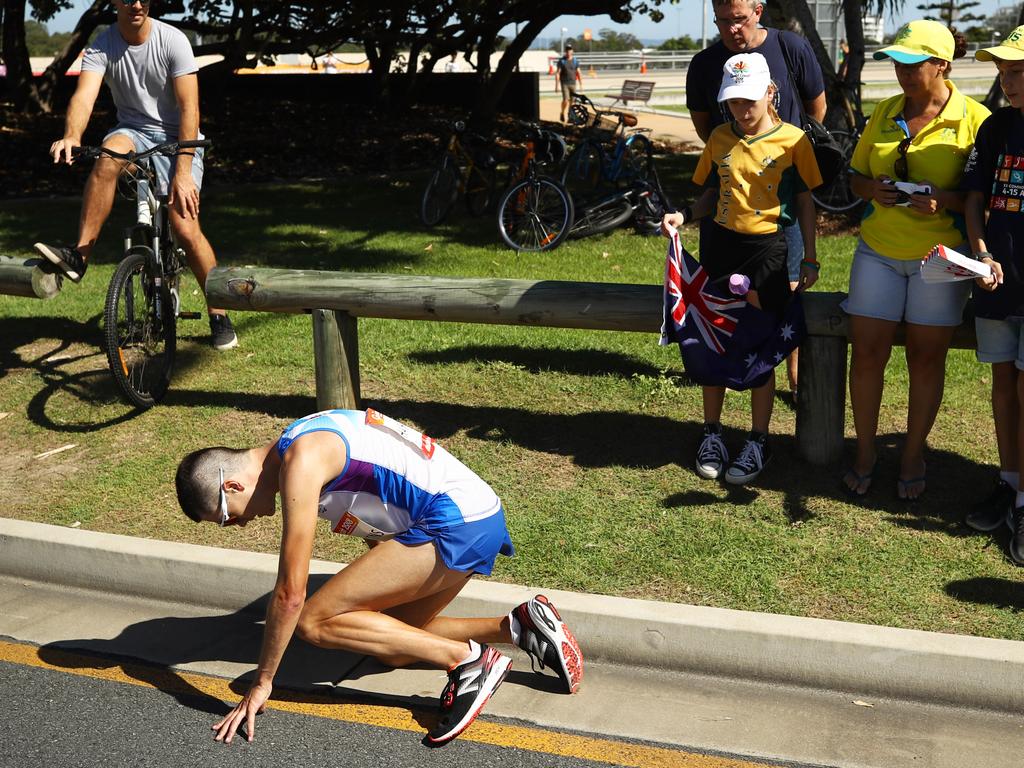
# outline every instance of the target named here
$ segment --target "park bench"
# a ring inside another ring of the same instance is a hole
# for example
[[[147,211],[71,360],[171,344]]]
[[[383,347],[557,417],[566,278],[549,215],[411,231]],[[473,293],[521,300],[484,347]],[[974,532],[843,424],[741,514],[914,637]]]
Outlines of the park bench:
[[[613,98],[613,102],[608,106],[613,106],[620,102],[628,108],[630,101],[640,102],[646,105],[651,98],[655,82],[651,81],[643,81],[626,79],[623,83],[620,92],[616,94],[610,93],[604,95]]]
[[[62,276],[50,271],[48,262],[38,258],[16,258],[0,256],[0,294],[45,299],[53,298],[60,292],[63,280]]]
[[[289,313],[310,312],[312,321],[317,408],[360,408],[357,317],[553,327],[649,333],[655,345],[663,311],[663,287],[649,285],[371,274],[250,267],[217,267],[210,273],[205,286],[209,305],[225,309]],[[796,432],[797,451],[808,462],[821,465],[833,463],[841,457],[844,435],[847,357],[847,317],[839,306],[846,294],[815,292],[804,294],[808,336],[801,347]],[[972,320],[958,328],[953,347],[974,348],[975,342]]]

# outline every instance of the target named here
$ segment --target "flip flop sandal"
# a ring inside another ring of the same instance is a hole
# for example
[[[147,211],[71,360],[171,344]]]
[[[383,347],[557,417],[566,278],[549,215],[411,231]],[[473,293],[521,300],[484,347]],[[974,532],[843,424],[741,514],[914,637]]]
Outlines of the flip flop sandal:
[[[853,468],[848,469],[841,479],[841,484],[842,488],[848,497],[855,499],[863,498],[867,496],[870,491],[873,480],[874,466],[866,473],[860,474]],[[856,480],[855,484],[851,487],[846,481],[850,476]],[[867,481],[867,486],[863,491],[859,491],[860,486]]]
[[[909,479],[897,479],[897,499],[904,502],[913,502],[921,499],[925,492],[926,488],[926,476],[923,475],[918,477]],[[914,497],[909,497],[908,492],[909,488],[919,484],[924,486],[918,494]]]

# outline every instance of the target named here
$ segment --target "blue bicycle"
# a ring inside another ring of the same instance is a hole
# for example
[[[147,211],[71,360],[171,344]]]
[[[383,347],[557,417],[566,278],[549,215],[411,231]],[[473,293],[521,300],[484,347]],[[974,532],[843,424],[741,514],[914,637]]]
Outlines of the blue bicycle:
[[[562,177],[562,183],[576,202],[583,202],[607,191],[602,186],[620,187],[630,185],[637,181],[648,181],[652,175],[653,167],[651,142],[645,134],[650,130],[637,128],[637,118],[634,114],[598,108],[586,95],[576,94],[569,112],[569,121],[577,126],[586,127],[586,135],[568,158]]]

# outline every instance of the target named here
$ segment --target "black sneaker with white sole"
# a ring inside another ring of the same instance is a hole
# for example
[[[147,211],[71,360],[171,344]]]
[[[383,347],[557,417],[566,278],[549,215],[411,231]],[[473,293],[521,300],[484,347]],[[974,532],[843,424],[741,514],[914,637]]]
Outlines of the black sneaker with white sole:
[[[517,606],[509,615],[513,641],[517,646],[528,653],[531,658],[531,667],[536,662],[540,667],[540,671],[534,667],[534,671],[540,674],[542,669],[551,669],[556,672],[566,686],[567,692],[571,694],[577,691],[582,680],[584,664],[582,653],[572,633],[563,621],[554,605],[543,595],[538,595],[532,599]]]
[[[767,435],[751,433],[737,458],[728,468],[725,473],[725,482],[736,485],[742,485],[756,478],[770,459],[771,451],[767,444]]]
[[[706,424],[704,425],[703,438],[698,450],[695,465],[698,475],[707,479],[718,479],[729,463],[729,455],[723,440],[722,441],[721,424]]]
[[[995,530],[1005,522],[1012,526],[1012,518],[1016,496],[1016,490],[1012,487],[1007,482],[997,475],[995,485],[988,497],[977,503],[965,519],[965,524],[977,531],[988,532]]]
[[[209,318],[213,348],[217,350],[225,350],[237,347],[238,343],[237,335],[228,316],[224,315],[210,315]]]
[[[438,723],[426,736],[431,744],[443,744],[455,738],[467,728],[479,714],[485,705],[504,679],[512,664],[512,659],[487,645],[470,641],[470,656],[448,672],[448,681],[442,693],[440,703],[440,717]]]
[[[38,242],[34,244],[35,250],[56,267],[69,279],[76,283],[80,282],[86,272],[87,264],[82,255],[77,248],[66,246],[53,246]]]

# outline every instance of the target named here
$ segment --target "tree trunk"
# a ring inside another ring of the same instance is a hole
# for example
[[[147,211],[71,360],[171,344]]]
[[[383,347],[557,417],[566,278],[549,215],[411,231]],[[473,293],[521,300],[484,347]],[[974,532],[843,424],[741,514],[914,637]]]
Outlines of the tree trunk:
[[[557,16],[550,15],[529,21],[505,50],[492,77],[481,83],[476,104],[472,110],[471,121],[473,125],[488,125],[492,122],[499,102],[520,58],[540,33]]]
[[[843,8],[846,37],[849,49],[846,55],[846,67],[845,76],[842,82],[846,94],[854,95],[856,104],[850,105],[859,112],[861,108],[861,77],[865,61],[865,42],[863,28],[863,7],[860,0],[844,0]],[[840,99],[841,110],[836,110],[836,117],[829,123],[836,127],[843,127],[847,130],[852,130],[855,126],[849,123],[850,117]],[[830,97],[838,95],[830,92]]]
[[[5,6],[3,32],[3,55],[7,68],[6,81],[7,93],[16,109],[23,109],[31,103],[32,71],[25,39],[25,0],[5,0]]]
[[[31,97],[33,107],[43,112],[51,112],[64,107],[66,103],[58,103],[58,89],[69,67],[81,53],[96,28],[108,17],[107,12],[111,6],[105,0],[94,0],[93,4],[80,17],[68,42],[41,76],[33,81]]]

